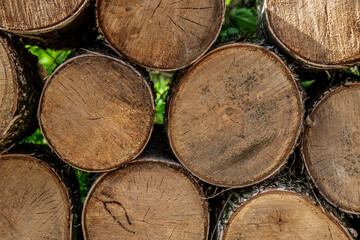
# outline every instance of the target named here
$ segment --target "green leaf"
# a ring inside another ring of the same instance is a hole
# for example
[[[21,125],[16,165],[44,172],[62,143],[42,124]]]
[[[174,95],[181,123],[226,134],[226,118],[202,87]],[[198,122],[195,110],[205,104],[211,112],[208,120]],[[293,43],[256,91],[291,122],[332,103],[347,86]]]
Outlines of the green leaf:
[[[50,75],[54,69],[66,59],[72,51],[73,50],[59,50],[45,49],[47,50],[42,49],[37,46],[26,45],[25,48],[27,48],[30,53],[38,57],[39,64],[40,64],[44,67],[47,72],[48,75]]]
[[[313,84],[315,81],[316,80],[307,80],[309,81],[305,81],[301,82],[301,85],[306,88]]]
[[[239,8],[235,10],[230,16],[231,21],[238,27],[240,31],[244,32],[251,33],[255,32],[257,23],[257,19],[256,16],[254,16],[250,10],[246,8]]]

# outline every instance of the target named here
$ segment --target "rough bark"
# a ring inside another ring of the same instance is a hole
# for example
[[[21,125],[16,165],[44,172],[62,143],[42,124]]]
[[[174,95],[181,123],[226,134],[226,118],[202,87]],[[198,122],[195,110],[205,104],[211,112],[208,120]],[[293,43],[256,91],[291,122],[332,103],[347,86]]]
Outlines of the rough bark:
[[[136,1],[120,0],[113,0],[109,1],[97,0],[97,23],[104,37],[117,52],[131,61],[147,68],[167,71],[179,69],[188,66],[205,53],[216,39],[221,27],[224,15],[225,9],[223,0],[206,1],[206,0],[197,1],[147,0]]]
[[[294,59],[307,67],[324,69],[341,68],[346,68],[360,62],[360,44],[358,40],[360,36],[360,2],[357,0],[338,0],[330,2],[326,0],[312,1],[300,0],[266,0],[261,11],[265,26],[265,30],[269,34],[271,39]]]
[[[54,1],[16,0],[15,1],[5,0],[0,3],[0,30],[6,31],[29,38],[45,43],[52,44],[55,42],[64,41],[59,45],[63,47],[65,42],[65,46],[70,47],[74,45],[74,42],[79,42],[80,39],[90,31],[90,28],[95,28],[95,18],[92,13],[91,0],[71,0],[62,1],[58,0]]]
[[[118,170],[105,174],[96,181],[89,193],[84,205],[82,222],[85,239],[109,239],[115,236],[119,239],[198,239],[207,239],[208,231],[208,207],[200,187],[188,172],[180,165],[171,161],[155,157],[142,157],[142,159],[134,161]]]
[[[45,86],[41,97],[38,114],[40,127],[48,143],[58,156],[68,163],[77,168],[88,171],[110,171],[135,158],[142,152],[150,137],[154,120],[154,102],[151,90],[145,78],[135,68],[123,61],[106,55],[92,53],[74,57],[59,67],[49,78]]]
[[[273,190],[260,193],[248,200],[237,208],[231,216],[222,236],[222,240],[249,239],[300,239],[343,239],[352,240],[351,236],[339,222],[339,221],[323,209],[315,204],[310,198],[290,191],[278,190]]]
[[[39,93],[36,86],[40,81],[35,69],[31,67],[36,64],[35,60],[26,52],[24,47],[20,45],[16,38],[10,38],[9,36],[0,33],[0,92],[1,96],[0,113],[0,153],[11,147],[17,142],[33,131],[36,125],[36,111]]]
[[[264,48],[248,44],[234,44],[219,48],[209,53],[190,68],[177,85],[172,94],[169,105],[167,126],[170,143],[174,153],[182,164],[192,173],[204,181],[219,186],[243,187],[251,185],[261,181],[275,173],[285,164],[297,141],[302,126],[303,108],[301,97],[295,81],[289,70],[277,56]]]
[[[314,183],[325,198],[334,205],[347,212],[360,214],[360,184],[359,180],[360,170],[360,154],[358,150],[360,142],[360,134],[359,130],[360,124],[358,117],[360,113],[359,107],[360,103],[360,83],[354,83],[331,90],[317,103],[307,118],[306,126],[302,142],[302,146],[303,156],[308,172]]]
[[[59,167],[60,164],[56,158],[47,158],[49,156],[39,155],[43,160],[46,157],[45,161],[52,165],[47,164],[34,154],[30,155],[20,154],[8,154],[0,156],[0,173],[1,177],[0,186],[2,193],[0,197],[0,239],[61,239],[65,240],[74,239],[81,239],[81,232],[76,225],[80,223],[80,218],[79,214],[81,206],[78,188],[73,184],[77,182],[75,176],[70,174],[70,170],[65,168],[65,166]],[[64,184],[65,181],[70,184]]]

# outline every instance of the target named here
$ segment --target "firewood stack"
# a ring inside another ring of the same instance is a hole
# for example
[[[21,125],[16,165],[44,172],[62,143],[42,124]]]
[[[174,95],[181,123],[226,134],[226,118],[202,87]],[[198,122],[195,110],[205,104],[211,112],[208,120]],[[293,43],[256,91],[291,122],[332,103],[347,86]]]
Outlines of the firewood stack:
[[[90,240],[127,239],[192,239],[196,240],[279,239],[356,239],[360,226],[360,84],[343,73],[345,69],[360,63],[360,4],[358,0],[313,1],[265,0],[259,6],[259,31],[265,41],[220,43],[216,40],[223,24],[225,5],[223,0],[206,1],[172,0],[91,0],[41,1],[5,0],[0,7],[0,135],[0,239],[86,239]],[[76,49],[68,60],[56,68],[43,85],[37,70],[37,63],[24,49],[24,43]],[[155,108],[154,95],[148,69],[162,71],[176,71],[168,100],[164,126],[154,124]],[[85,201],[81,203],[73,168],[94,173],[95,179]],[[42,154],[33,146],[18,145],[19,141],[30,134],[38,125],[48,144]],[[319,84],[304,90],[299,81],[315,79]]]

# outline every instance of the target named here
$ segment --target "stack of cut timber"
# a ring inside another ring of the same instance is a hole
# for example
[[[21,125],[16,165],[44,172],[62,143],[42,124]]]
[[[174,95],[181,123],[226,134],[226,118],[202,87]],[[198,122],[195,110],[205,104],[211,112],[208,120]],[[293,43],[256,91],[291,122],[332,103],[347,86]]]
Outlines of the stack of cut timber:
[[[35,66],[22,50],[17,37],[0,33],[0,153],[16,144],[36,119],[35,110],[38,106],[38,122],[50,148],[61,158],[66,166],[54,164],[56,157],[43,161],[36,155],[9,154],[0,156],[0,239],[155,239],[177,239],[212,240],[223,212],[232,212],[224,229],[219,228],[218,239],[351,239],[345,220],[360,213],[360,119],[360,84],[348,84],[330,91],[311,109],[304,109],[303,96],[293,73],[305,65],[309,71],[343,68],[360,62],[360,2],[356,0],[313,1],[297,0],[265,0],[262,11],[262,22],[269,37],[289,59],[278,56],[277,51],[253,44],[235,43],[216,48],[209,52],[220,31],[225,13],[224,0],[137,0],[97,0],[93,11],[94,0],[36,1],[6,0],[0,4],[0,29],[27,38],[70,48],[72,42],[90,29],[95,22],[104,39],[115,52],[96,46],[91,50],[77,49],[70,60],[58,67],[47,80],[37,106]],[[307,191],[299,193],[285,190],[267,190],[251,196],[246,202],[233,202],[226,198],[228,192],[213,195],[217,201],[208,201],[202,190],[209,192],[228,187],[236,194],[242,194],[242,190],[270,182],[277,188],[284,187],[276,181],[296,146],[304,127],[300,151],[303,159],[294,154],[295,162],[303,160],[307,172],[291,172],[298,179],[309,178],[317,188],[306,185]],[[148,72],[144,68],[167,71],[180,70],[169,99],[165,134],[170,144],[154,130],[155,105]],[[78,214],[76,181],[71,177],[72,167],[91,172],[104,172],[93,184],[82,208],[82,224]],[[291,71],[287,63],[299,64]],[[310,113],[303,124],[305,110]],[[353,221],[349,227],[360,229]],[[330,212],[342,217],[340,222]],[[313,199],[324,206],[315,206]],[[76,227],[82,227],[83,237]]]

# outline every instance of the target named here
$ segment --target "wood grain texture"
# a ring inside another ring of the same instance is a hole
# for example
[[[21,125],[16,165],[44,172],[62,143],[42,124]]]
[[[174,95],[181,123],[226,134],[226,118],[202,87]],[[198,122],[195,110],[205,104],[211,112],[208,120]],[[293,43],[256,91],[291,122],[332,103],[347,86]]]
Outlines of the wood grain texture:
[[[89,4],[89,0],[67,0],[63,1],[57,0],[53,1],[37,0],[5,0],[0,2],[0,29],[2,30],[9,31],[20,34],[36,34],[48,32],[63,28],[65,26],[74,20]]]
[[[12,240],[23,239],[38,239],[67,240],[71,240],[71,225],[72,219],[71,214],[69,197],[65,186],[61,181],[57,174],[48,166],[36,158],[24,155],[17,155],[4,155],[0,157],[0,174],[1,178],[0,185],[1,192],[0,199],[0,239]]]
[[[336,0],[332,1],[322,0],[315,1],[299,0],[267,0],[264,5],[265,9],[266,20],[269,32],[277,43],[297,59],[308,65],[320,68],[340,68],[355,64],[360,62],[360,43],[358,40],[360,37],[360,2],[357,0]]]
[[[317,240],[327,240],[331,239],[342,240],[351,240],[351,237],[342,226],[338,223],[336,219],[328,213],[323,211],[320,207],[315,205],[313,201],[306,197],[292,192],[284,191],[269,191],[255,196],[239,207],[231,217],[223,235],[223,240],[260,240],[264,239],[273,240],[283,239],[304,240],[308,239]]]
[[[17,75],[13,60],[11,58],[9,52],[13,49],[9,49],[9,45],[8,45],[6,40],[0,37],[0,97],[1,95],[0,102],[0,127],[2,134],[0,135],[4,135],[4,131],[9,123],[13,118],[16,110],[17,98]]]
[[[151,89],[143,76],[129,64],[114,58],[102,55],[89,54],[91,55],[81,55],[70,60],[61,66],[51,75],[44,88],[39,107],[39,122],[43,133],[52,149],[65,161],[77,168],[89,171],[109,171],[128,161],[132,160],[141,153],[151,135],[154,119],[154,103]]]
[[[301,98],[295,82],[290,72],[280,59],[268,50],[254,45],[246,44],[234,44],[219,48],[209,53],[196,63],[182,78],[174,91],[169,104],[168,125],[168,133],[172,149],[180,162],[196,176],[205,181],[214,185],[240,187],[254,184],[268,177],[277,171],[286,161],[293,148],[300,133],[302,123],[303,109]]]
[[[206,202],[198,184],[193,179],[180,165],[165,161],[147,158],[130,163],[125,167],[103,175],[93,186],[85,202],[83,213],[83,228],[85,239],[92,240],[99,239],[149,239],[153,240],[174,239],[202,240],[207,239],[208,229],[208,210]]]
[[[40,80],[35,70],[31,66],[36,62],[28,54],[23,46],[19,44],[16,38],[11,38],[4,34],[0,33],[0,153],[1,153],[32,132],[33,132],[36,124],[36,111],[39,93],[35,86],[35,82]]]
[[[305,129],[302,146],[303,150],[303,155],[309,174],[324,197],[334,205],[345,211],[355,213],[360,213],[360,153],[359,149],[360,145],[360,84],[352,84],[348,86],[338,88],[326,94],[324,98],[318,103],[309,116],[311,120],[312,124]]]
[[[195,1],[189,0],[115,0],[97,0],[97,13],[98,25],[105,38],[116,51],[124,57],[137,64],[151,69],[168,70],[173,70],[182,68],[188,66],[206,52],[215,40],[220,31],[225,11],[224,0],[212,0],[214,1],[202,0]]]

